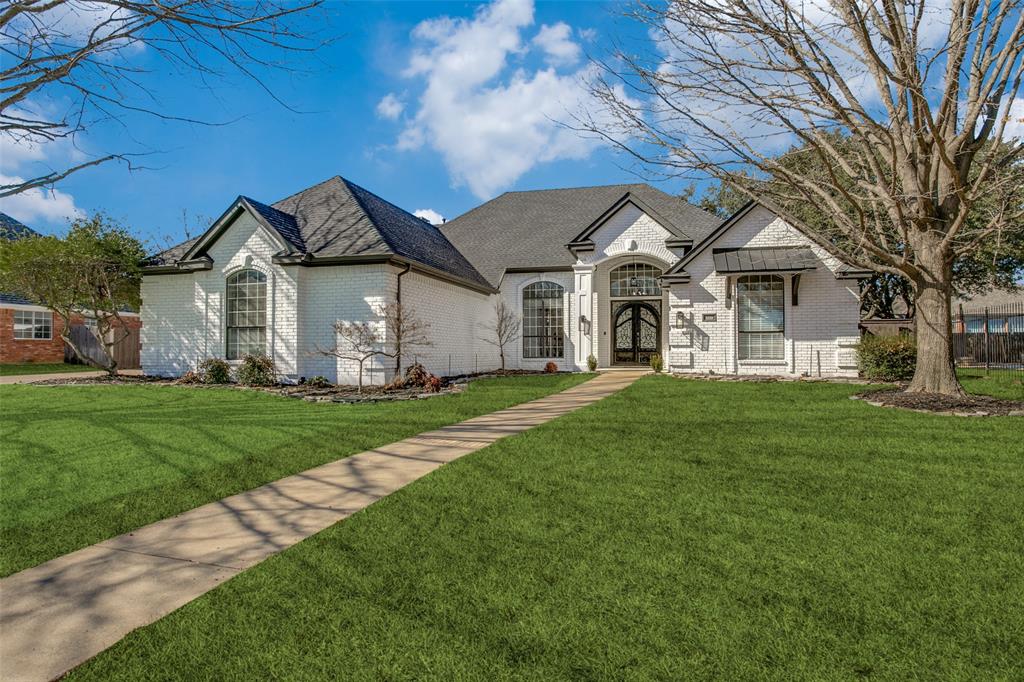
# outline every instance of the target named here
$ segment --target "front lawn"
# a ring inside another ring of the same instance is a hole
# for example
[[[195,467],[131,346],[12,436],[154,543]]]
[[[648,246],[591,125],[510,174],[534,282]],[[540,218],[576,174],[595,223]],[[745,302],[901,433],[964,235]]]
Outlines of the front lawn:
[[[0,376],[14,376],[39,374],[60,373],[91,371],[96,371],[95,368],[85,365],[66,363],[15,363],[13,364],[0,364]]]
[[[1018,400],[1024,400],[1024,372],[1018,371],[993,369],[987,372],[983,369],[971,369],[958,369],[958,375],[965,390],[971,393],[993,396],[999,398]]]
[[[0,386],[3,417],[0,426],[0,575],[5,575],[146,524],[350,454],[568,388],[589,378],[591,374],[494,378],[471,383],[466,393],[420,401],[355,405],[313,404],[263,393],[228,389],[195,389],[167,386]]]
[[[764,384],[690,381],[648,376],[621,394],[460,459],[254,568],[127,639],[70,674],[72,679],[421,679],[972,679],[1012,679],[1024,668],[1024,418],[959,418],[881,409],[847,398],[862,387],[831,384]]]

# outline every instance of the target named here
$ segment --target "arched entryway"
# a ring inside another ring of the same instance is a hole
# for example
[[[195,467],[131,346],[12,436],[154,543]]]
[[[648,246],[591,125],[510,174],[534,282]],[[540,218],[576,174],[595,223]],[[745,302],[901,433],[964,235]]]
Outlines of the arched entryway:
[[[655,302],[627,301],[615,301],[612,309],[613,331],[612,364],[634,364],[645,365],[649,364],[651,356],[660,352],[661,326],[660,306]]]

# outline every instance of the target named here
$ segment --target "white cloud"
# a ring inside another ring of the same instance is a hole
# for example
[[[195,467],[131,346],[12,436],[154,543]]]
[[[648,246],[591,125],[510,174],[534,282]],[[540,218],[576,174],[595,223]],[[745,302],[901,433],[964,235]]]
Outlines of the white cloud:
[[[73,197],[58,190],[34,188],[11,196],[0,198],[0,211],[8,214],[31,227],[34,222],[61,223],[84,214],[75,205]],[[0,184],[6,185],[24,182],[24,178],[0,173]]]
[[[434,225],[439,225],[445,222],[444,216],[432,209],[427,208],[425,209],[418,209],[413,212],[413,215],[424,219]]]
[[[376,108],[376,112],[379,117],[389,120],[396,120],[401,114],[404,109],[404,104],[394,93],[390,93],[381,99]]]
[[[421,78],[427,84],[418,102],[418,110],[398,138],[398,149],[411,150],[427,146],[440,153],[455,185],[466,185],[478,198],[488,199],[537,165],[558,160],[587,158],[597,143],[557,123],[569,119],[568,112],[597,109],[584,80],[591,74],[587,67],[573,72],[560,72],[555,64],[532,71],[524,67],[511,69],[511,62],[528,54],[530,47],[521,34],[534,23],[532,0],[497,0],[479,9],[470,19],[443,17],[422,22],[412,32],[419,44],[405,73],[409,77]],[[554,45],[565,30],[548,26],[546,44]],[[566,46],[559,47],[566,56]]]
[[[85,157],[67,138],[44,142],[15,137],[7,132],[0,132],[0,185],[12,185],[24,182],[26,178],[38,177],[57,168],[63,168],[80,162]],[[37,188],[0,199],[0,210],[32,226],[31,222],[63,223],[67,218],[83,215],[71,195],[60,191]],[[34,107],[24,108],[11,108],[9,116],[30,119],[44,117]]]
[[[1019,97],[1014,99],[1009,108],[1009,119],[1004,130],[1003,138],[1007,140],[1013,138],[1024,140],[1024,98]]]
[[[580,45],[571,40],[572,28],[562,21],[553,25],[542,25],[532,42],[544,51],[549,62],[556,65],[569,64],[574,64],[579,61],[582,51]]]

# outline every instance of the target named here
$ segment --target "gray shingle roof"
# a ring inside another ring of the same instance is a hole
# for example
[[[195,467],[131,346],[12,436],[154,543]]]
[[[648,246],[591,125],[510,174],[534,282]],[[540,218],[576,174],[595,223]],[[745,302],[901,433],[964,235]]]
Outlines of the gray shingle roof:
[[[160,265],[169,265],[181,259],[188,251],[201,237],[195,237],[150,256],[146,261],[145,265],[155,266]]]
[[[816,267],[817,260],[810,248],[805,246],[789,247],[746,248],[714,249],[712,253],[716,272],[721,274],[793,271],[812,269]]]
[[[4,213],[0,212],[0,239],[13,240],[19,239],[30,236],[39,236],[39,233],[12,217]]]
[[[292,248],[295,253],[304,253],[305,249],[303,237],[294,216],[262,203],[248,197],[241,198],[273,227]]]
[[[0,212],[0,239],[11,240],[16,240],[31,236],[39,236],[39,233],[12,217],[4,213]],[[32,301],[13,294],[0,292],[0,303],[31,305]]]
[[[441,226],[441,230],[493,285],[497,285],[506,269],[570,267],[576,260],[565,246],[596,220],[610,207],[628,192],[648,205],[672,225],[666,227],[697,242],[719,225],[720,219],[673,196],[645,184],[615,185],[562,189],[508,192]]]
[[[289,255],[309,255],[313,260],[358,256],[395,256],[457,278],[478,287],[491,288],[488,283],[473,266],[436,227],[340,176],[336,176],[270,205],[245,197],[239,199],[253,210],[290,245]],[[192,240],[155,255],[149,262],[155,265],[168,264],[183,258],[197,241]]]

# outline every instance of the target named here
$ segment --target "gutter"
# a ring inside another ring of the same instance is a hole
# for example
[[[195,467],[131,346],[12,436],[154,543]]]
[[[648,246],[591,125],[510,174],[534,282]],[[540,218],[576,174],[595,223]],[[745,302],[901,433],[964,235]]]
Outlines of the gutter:
[[[403,269],[396,276],[396,303],[399,314],[403,314],[401,310],[402,298],[402,292],[401,281],[403,276],[409,273],[412,267],[412,263],[406,262]],[[402,373],[402,366],[401,347],[396,350],[396,377],[401,377]]]

